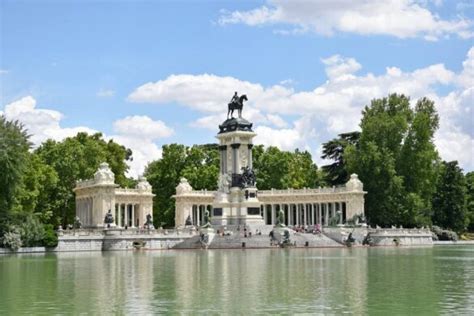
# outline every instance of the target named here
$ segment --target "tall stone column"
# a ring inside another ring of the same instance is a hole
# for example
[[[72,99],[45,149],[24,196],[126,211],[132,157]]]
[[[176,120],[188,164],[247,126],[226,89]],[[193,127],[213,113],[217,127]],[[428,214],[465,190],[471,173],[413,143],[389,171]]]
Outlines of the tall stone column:
[[[232,150],[232,173],[235,174],[239,173],[240,171],[239,155],[239,151],[240,143],[233,143],[235,144],[231,144]]]
[[[227,172],[227,146],[225,145],[221,145],[220,147],[219,145],[220,155],[220,173],[222,174],[226,174]]]
[[[324,203],[325,215],[325,226],[328,226],[329,222],[329,203]]]
[[[271,204],[271,224],[274,225],[276,224],[276,206],[275,204]]]
[[[304,226],[308,225],[307,224],[307,220],[306,205],[304,204],[302,205],[303,209],[303,213],[304,219],[303,217]]]
[[[248,144],[248,166],[251,170],[253,167],[253,161],[252,152],[253,144]]]

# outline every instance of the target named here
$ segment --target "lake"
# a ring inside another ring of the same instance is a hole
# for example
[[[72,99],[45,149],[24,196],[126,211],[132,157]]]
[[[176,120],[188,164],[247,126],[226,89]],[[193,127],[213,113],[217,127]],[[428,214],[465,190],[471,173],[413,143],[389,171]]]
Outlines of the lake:
[[[236,250],[220,250],[146,251],[40,254],[0,256],[0,315],[31,314],[144,314],[175,313],[248,314],[294,313],[375,315],[384,313],[400,315],[474,314],[474,246],[436,246],[421,248],[286,249]]]

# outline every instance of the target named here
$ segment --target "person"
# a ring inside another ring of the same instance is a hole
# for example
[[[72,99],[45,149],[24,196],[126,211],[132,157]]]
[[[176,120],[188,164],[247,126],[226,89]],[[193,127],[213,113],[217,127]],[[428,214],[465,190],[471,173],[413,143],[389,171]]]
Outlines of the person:
[[[235,92],[233,97],[232,98],[230,102],[230,104],[238,104],[239,98],[238,94],[239,93]]]

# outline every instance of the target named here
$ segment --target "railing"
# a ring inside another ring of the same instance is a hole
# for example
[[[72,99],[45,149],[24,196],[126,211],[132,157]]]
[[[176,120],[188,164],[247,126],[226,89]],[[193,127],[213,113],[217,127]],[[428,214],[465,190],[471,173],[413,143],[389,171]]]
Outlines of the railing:
[[[115,191],[116,194],[136,194],[151,193],[151,191],[149,190],[143,190],[127,188],[116,188]]]
[[[258,191],[260,196],[261,195],[287,195],[289,194],[294,195],[322,193],[335,193],[346,192],[348,191],[346,187],[345,186],[341,186],[339,187],[321,188],[311,189],[307,188],[301,189],[294,189],[278,190],[274,189],[270,190],[262,190]]]
[[[76,187],[79,188],[91,186],[95,184],[95,180],[94,179],[90,179],[90,180],[77,181],[76,183]]]

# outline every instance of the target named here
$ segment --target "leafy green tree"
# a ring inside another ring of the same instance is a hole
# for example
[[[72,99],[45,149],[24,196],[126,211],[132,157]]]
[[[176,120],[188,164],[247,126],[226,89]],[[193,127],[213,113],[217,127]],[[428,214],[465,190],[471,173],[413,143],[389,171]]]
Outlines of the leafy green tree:
[[[64,225],[72,222],[75,215],[75,200],[73,190],[77,181],[92,178],[97,169],[102,162],[108,162],[115,175],[116,183],[126,187],[130,182],[126,179],[125,172],[129,169],[125,161],[131,159],[131,151],[128,149],[111,141],[106,142],[100,133],[89,135],[86,133],[78,133],[76,136],[67,138],[60,142],[52,140],[48,140],[41,145],[35,152],[41,159],[46,164],[54,169],[58,177],[58,181],[55,189],[50,193],[55,202],[51,202],[53,217],[51,221],[55,226],[60,223]]]
[[[291,158],[291,154],[280,150],[276,147],[270,146],[265,150],[260,152],[257,145],[257,154],[253,158],[253,166],[256,171],[257,187],[261,190],[268,190],[272,188],[277,189],[284,189],[286,184],[284,178],[289,172],[289,162]]]
[[[4,234],[12,209],[17,191],[21,185],[22,177],[27,165],[30,147],[29,136],[23,126],[17,121],[8,121],[4,116],[0,116],[0,205],[0,235]]]
[[[462,172],[462,170],[458,165],[457,161],[453,161],[449,162],[443,162],[436,190],[436,192],[433,197],[433,223],[441,227],[453,230],[459,232],[465,230],[469,220],[467,216],[466,203],[466,181]]]
[[[154,217],[155,225],[160,225],[162,221],[167,226],[173,226],[174,224],[175,205],[174,200],[172,197],[176,192],[176,187],[178,184],[183,170],[186,164],[186,156],[187,150],[186,146],[177,144],[171,144],[162,146],[162,158],[148,164],[144,174],[148,181],[152,185],[154,196]]]
[[[312,160],[311,154],[306,151],[295,150],[295,152],[282,151],[276,147],[271,146],[265,149],[262,145],[253,147],[253,166],[256,171],[257,183],[257,187],[261,190],[295,188],[297,189],[306,187],[313,188],[323,184],[322,176],[317,167]]]
[[[15,197],[16,202],[13,208],[15,213],[33,214],[34,213],[40,215],[41,221],[45,223],[49,221],[52,216],[52,210],[55,208],[56,204],[54,193],[59,180],[56,171],[50,166],[45,164],[37,154],[31,153],[27,162],[27,166],[23,176],[22,182]]]
[[[407,227],[426,225],[430,224],[430,207],[436,181],[438,155],[433,144],[433,136],[438,126],[439,120],[432,101],[424,98],[418,101],[414,110],[410,108],[410,99],[403,95],[392,94],[385,98],[372,100],[371,105],[366,106],[362,114],[360,139],[357,146],[351,144],[346,147],[345,156],[348,171],[357,173],[364,184],[364,189],[369,192],[366,197],[366,213],[370,223],[385,226],[402,224]]]
[[[469,219],[469,225],[468,227],[469,231],[474,232],[474,172],[470,172],[465,175],[466,183],[466,195],[467,211]]]
[[[430,209],[430,201],[435,189],[436,182],[438,171],[439,157],[434,144],[434,134],[439,126],[439,117],[434,106],[434,102],[426,98],[421,98],[416,104],[413,118],[401,148],[401,156],[398,160],[398,168],[399,172],[404,178],[405,189],[409,192],[413,192],[419,194],[423,201],[429,202],[425,208]]]
[[[205,145],[195,145],[187,149],[184,169],[182,170],[182,174],[189,182],[192,187],[196,190],[206,189],[211,190],[216,190],[217,186],[219,170],[220,158],[218,146],[217,144],[207,144]]]
[[[322,166],[322,168],[325,173],[325,178],[327,182],[331,185],[341,185],[346,183],[349,179],[350,175],[347,171],[344,156],[344,152],[345,148],[349,145],[357,146],[360,136],[360,132],[354,131],[355,132],[343,133],[338,135],[339,137],[331,140],[323,144],[323,150],[321,158],[335,161],[331,164]]]
[[[291,154],[288,166],[288,172],[283,178],[283,186],[287,188],[301,189],[302,188],[313,188],[321,185],[321,176],[315,163],[313,163],[311,155],[307,150],[302,152],[297,149]]]

